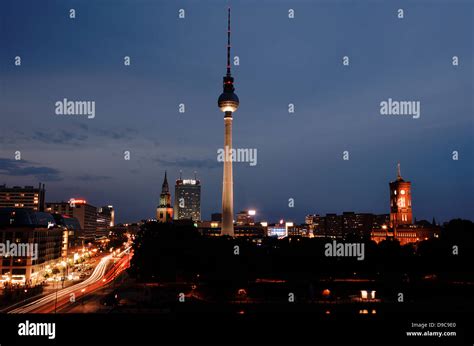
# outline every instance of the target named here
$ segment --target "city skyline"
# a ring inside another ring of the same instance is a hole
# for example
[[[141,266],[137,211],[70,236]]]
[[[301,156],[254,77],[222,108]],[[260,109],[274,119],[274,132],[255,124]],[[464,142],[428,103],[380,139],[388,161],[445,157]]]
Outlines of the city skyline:
[[[399,161],[413,184],[414,217],[446,221],[457,217],[473,219],[471,196],[474,189],[471,94],[472,53],[465,42],[472,42],[468,14],[462,2],[457,6],[408,7],[403,25],[393,14],[390,5],[349,5],[352,11],[340,11],[340,5],[324,5],[317,11],[309,4],[298,4],[295,21],[289,23],[285,4],[276,6],[235,4],[232,9],[239,32],[233,39],[233,54],[240,57],[240,64],[233,67],[239,77],[239,95],[245,100],[234,128],[238,147],[258,149],[258,164],[235,163],[235,210],[255,209],[261,218],[302,220],[306,214],[340,212],[350,210],[386,213],[388,196],[386,182],[394,179],[393,168]],[[66,200],[71,197],[85,197],[94,205],[114,204],[118,222],[126,222],[154,216],[161,174],[166,170],[174,179],[180,170],[187,172],[198,171],[202,183],[203,219],[220,210],[221,168],[215,153],[222,145],[220,119],[215,107],[215,90],[220,85],[226,29],[225,6],[197,5],[187,2],[186,20],[179,21],[174,5],[162,4],[159,11],[152,5],[138,9],[144,20],[130,22],[128,30],[119,34],[113,29],[127,17],[130,4],[118,4],[113,18],[106,18],[106,8],[91,3],[82,5],[73,26],[67,18],[39,25],[37,14],[45,12],[40,5],[30,3],[26,12],[23,4],[5,3],[1,5],[10,16],[5,18],[4,47],[0,55],[4,85],[0,96],[5,114],[0,140],[0,183],[11,185],[35,185],[40,181],[46,183],[49,200]],[[417,119],[382,117],[378,112],[378,103],[389,98],[408,99],[412,96],[421,101],[421,117]],[[90,119],[54,115],[54,102],[63,98],[94,99],[97,103],[96,118]],[[307,23],[313,23],[314,41],[303,39]],[[36,35],[52,37],[33,50]],[[29,34],[14,30],[13,22],[25,24]],[[63,8],[52,6],[51,15],[61,19]],[[110,29],[93,24],[100,20],[110,20]],[[453,55],[460,56],[460,65],[454,68],[450,62]],[[340,63],[346,53],[352,60],[349,68]],[[441,17],[447,25],[432,35]],[[21,68],[12,63],[15,55],[22,55]],[[124,150],[131,150],[131,161],[122,160]],[[131,66],[123,67],[124,55],[131,56]],[[295,114],[288,114],[288,103],[295,103]],[[56,50],[55,42],[63,42],[67,49]],[[178,113],[179,103],[185,103],[186,113]],[[346,149],[351,154],[348,162],[341,159]],[[453,150],[459,151],[459,161],[452,161]],[[108,47],[101,47],[98,40],[108,39]],[[15,151],[21,151],[22,161],[15,160]],[[295,200],[293,208],[288,207],[288,198]],[[89,41],[87,49],[76,42]],[[364,27],[361,18],[371,17]],[[28,104],[21,103],[24,96],[29,98]],[[128,103],[119,102],[124,94]]]
[[[260,216],[258,210],[248,208],[238,209],[241,210],[252,210],[255,219],[266,224],[277,223],[282,220],[294,222],[296,224],[304,224],[307,217],[314,215],[322,216],[326,215],[339,215],[348,212],[352,212],[362,214],[366,213],[376,215],[395,215],[397,221],[391,219],[387,226],[393,227],[398,224],[411,224],[423,220],[431,222],[436,220],[438,224],[449,221],[440,219],[436,215],[426,218],[417,217],[417,215],[412,213],[411,181],[404,180],[401,174],[401,166],[398,162],[396,169],[396,178],[388,181],[388,198],[385,205],[386,209],[381,212],[377,212],[372,210],[364,210],[352,209],[321,212],[310,210],[306,212],[302,219],[296,219],[288,218],[283,215],[275,219],[271,219]],[[161,222],[172,222],[172,220],[179,220],[187,217],[178,217],[177,211],[183,209],[183,215],[189,213],[201,216],[201,181],[197,179],[196,172],[194,172],[194,179],[183,179],[181,170],[178,179],[176,179],[174,197],[171,193],[167,179],[167,171],[165,171],[161,192],[158,196],[156,206],[157,204],[155,215],[151,217],[144,217],[134,220],[130,220],[120,223],[132,223],[147,220],[151,220],[155,219]],[[44,184],[39,184],[43,191],[43,197],[45,205],[57,203],[69,204],[78,196],[72,196],[59,202],[54,202],[50,201],[45,198],[46,190]],[[193,220],[210,221],[212,214]],[[179,202],[184,202],[192,204],[184,208],[179,206]],[[6,189],[15,190],[12,186],[2,186]],[[80,203],[87,203],[86,199],[79,199]],[[397,190],[403,195],[407,196],[397,196]],[[233,219],[234,223],[238,223],[237,217]],[[197,187],[199,191],[192,191]],[[31,186],[25,186],[26,189]],[[403,201],[398,200],[401,197]],[[173,204],[170,202],[174,200]],[[415,204],[415,211],[417,207]]]
[[[331,0],[115,1],[6,0],[0,2],[0,109],[0,321],[3,344],[54,343],[140,344],[144,343],[192,345],[253,344],[393,344],[430,343],[473,344],[472,315],[474,308],[474,201],[474,1],[466,0],[335,1]]]

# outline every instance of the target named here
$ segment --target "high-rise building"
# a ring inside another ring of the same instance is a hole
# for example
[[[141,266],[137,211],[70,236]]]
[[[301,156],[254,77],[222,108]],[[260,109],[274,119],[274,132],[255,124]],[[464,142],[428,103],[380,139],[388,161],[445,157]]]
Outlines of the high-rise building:
[[[114,210],[113,206],[109,205],[108,206],[104,206],[99,208],[97,214],[97,229],[96,236],[106,236],[111,228],[112,227],[114,226]]]
[[[174,219],[177,220],[190,219],[194,221],[201,221],[201,187],[200,180],[194,179],[180,179],[176,180],[175,190],[174,211]]]
[[[51,213],[54,213],[64,215],[71,217],[75,217],[79,222],[83,231],[83,236],[85,241],[93,240],[97,234],[97,208],[87,203],[87,201],[83,199],[77,199],[73,198],[66,202],[58,202],[46,203],[46,210]]]
[[[342,217],[343,228],[344,234],[352,233],[356,233],[358,229],[358,224],[356,214],[353,212],[343,212]]]
[[[14,186],[10,188],[5,185],[0,185],[0,208],[27,208],[31,209],[35,211],[44,211],[45,195],[45,185],[40,183],[38,188],[34,188],[33,186],[26,186],[22,187],[18,186]]]
[[[326,232],[326,236],[335,237],[342,237],[343,235],[343,219],[341,215],[338,215],[334,213],[327,213],[325,219]]]
[[[343,212],[342,216],[343,222],[343,230],[344,236],[353,235],[364,237],[370,236],[370,233],[373,227],[375,215],[370,213],[361,213],[347,212]]]
[[[84,241],[83,232],[80,225],[79,221],[75,217],[71,217],[66,215],[56,214],[52,214],[58,227],[60,227],[63,231],[62,257],[67,258],[71,253],[71,252],[83,247],[84,245]]]
[[[100,223],[101,222],[107,226],[108,227],[113,227],[115,224],[115,214],[114,207],[111,205],[106,205],[108,206],[103,206],[98,209],[98,215],[101,219]],[[99,219],[98,222],[99,224]]]
[[[404,180],[401,176],[400,168],[400,164],[398,164],[397,175],[397,179],[394,181],[389,183],[390,189],[390,227],[396,228],[400,225],[412,224],[412,216],[411,193],[411,182]]]
[[[156,210],[156,215],[157,221],[162,222],[171,222],[173,214],[173,209],[171,206],[171,195],[169,191],[169,186],[167,180],[167,174],[165,171],[165,175],[160,196],[159,204]]]
[[[326,225],[326,218],[318,214],[313,217],[313,224],[311,225],[313,232],[314,235],[323,236],[325,235]]]
[[[305,224],[308,225],[313,225],[314,221],[314,219],[316,215],[312,214],[310,214],[305,216]]]
[[[241,226],[242,225],[253,225],[255,224],[255,220],[254,218],[255,214],[255,210],[246,210],[239,212],[237,215],[237,225]]]
[[[223,92],[218,99],[218,106],[225,115],[224,118],[225,129],[224,134],[224,147],[223,180],[222,203],[222,222],[221,235],[234,236],[233,213],[233,182],[232,159],[232,128],[233,114],[237,109],[239,105],[239,99],[234,92],[234,80],[231,74],[230,51],[231,47],[230,40],[231,33],[230,26],[230,7],[228,11],[227,49],[227,71],[226,75],[223,79]]]

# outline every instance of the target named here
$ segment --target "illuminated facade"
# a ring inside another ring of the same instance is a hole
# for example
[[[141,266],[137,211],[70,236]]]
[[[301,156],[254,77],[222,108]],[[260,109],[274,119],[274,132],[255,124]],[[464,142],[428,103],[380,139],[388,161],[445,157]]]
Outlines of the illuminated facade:
[[[100,207],[98,211],[98,214],[102,216],[105,221],[105,222],[107,225],[107,227],[114,227],[115,223],[115,213],[114,208],[112,205],[108,205],[106,206]]]
[[[159,204],[156,210],[156,217],[157,221],[162,222],[172,222],[173,210],[171,206],[171,195],[169,191],[169,186],[167,180],[167,174],[165,171],[165,175],[160,196]]]
[[[438,238],[440,234],[440,228],[435,226],[429,227],[424,226],[420,225],[415,225],[403,225],[399,226],[395,229],[386,227],[381,228],[372,230],[371,239],[377,243],[386,240],[397,240],[402,246],[411,243],[415,243],[433,238]]]
[[[237,214],[237,225],[253,225],[255,224],[255,220],[254,218],[255,214],[255,210],[244,210],[246,211],[242,211]]]
[[[9,188],[5,185],[0,185],[0,208],[27,208],[31,209],[35,211],[44,211],[45,195],[45,189],[44,184],[39,184],[39,188],[35,188],[32,186],[28,186],[22,187],[16,186]]]
[[[2,208],[0,211],[0,243],[5,244],[11,243],[30,244],[37,244],[37,253],[33,255],[30,253],[25,256],[21,255],[9,256],[2,256],[0,263],[0,284],[36,285],[44,280],[40,273],[62,259],[63,249],[63,229],[57,226],[55,220],[51,214],[43,212],[36,212],[29,209],[15,208]]]
[[[224,149],[226,153],[231,153],[232,149],[232,128],[233,114],[237,109],[239,105],[239,99],[234,92],[233,78],[231,75],[230,52],[230,37],[231,33],[230,26],[230,7],[228,13],[228,27],[227,34],[228,38],[227,47],[227,73],[223,80],[223,92],[218,99],[218,106],[225,115],[224,120],[225,129],[224,132]],[[223,179],[222,202],[222,228],[221,235],[234,236],[233,211],[233,181],[232,158],[227,155],[225,156],[223,164]]]
[[[97,230],[97,207],[88,204],[86,200],[82,199],[71,198],[68,202],[64,202],[46,203],[46,211],[53,213],[74,217],[78,220],[83,231],[81,236],[87,241],[93,240],[96,236]]]
[[[420,222],[413,225],[412,218],[411,187],[411,183],[402,179],[400,171],[400,164],[398,164],[397,180],[390,182],[390,218],[388,223],[384,223],[383,219],[377,220],[371,233],[371,239],[377,243],[386,240],[397,240],[402,245],[408,244],[439,237],[440,232],[440,228],[426,223]]]
[[[174,220],[190,219],[194,221],[201,221],[201,187],[200,180],[194,179],[176,179],[175,191],[174,212]]]
[[[275,224],[273,225],[268,225],[267,228],[267,236],[272,237],[284,238],[284,237],[288,236],[288,230],[285,224]]]
[[[63,234],[62,257],[64,258],[69,256],[71,252],[83,247],[84,245],[84,240],[81,227],[79,221],[74,217],[58,214],[51,214],[54,218],[56,223],[59,227],[63,229]]]
[[[97,229],[96,236],[104,236],[108,235],[110,229],[114,226],[115,214],[113,206],[109,205],[108,206],[104,206],[99,208],[97,214]]]
[[[398,168],[397,179],[389,184],[390,188],[390,226],[394,228],[398,227],[400,225],[407,225],[412,224],[412,215],[411,192],[411,182],[406,181],[401,177],[400,168],[400,164],[398,164]]]

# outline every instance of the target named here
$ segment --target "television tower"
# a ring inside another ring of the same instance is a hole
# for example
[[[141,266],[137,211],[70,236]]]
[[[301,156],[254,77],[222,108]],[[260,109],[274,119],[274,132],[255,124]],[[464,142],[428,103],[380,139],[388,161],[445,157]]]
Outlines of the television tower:
[[[231,155],[232,147],[232,115],[237,109],[239,105],[239,99],[235,93],[233,84],[234,80],[231,74],[230,49],[231,48],[230,39],[231,32],[230,25],[230,19],[231,11],[229,6],[228,13],[227,48],[227,72],[225,77],[223,77],[223,92],[218,99],[218,106],[223,113],[224,111],[224,123],[225,127],[224,136],[224,158],[223,179],[222,202],[222,216],[221,235],[234,236],[233,215],[233,182],[232,159]]]

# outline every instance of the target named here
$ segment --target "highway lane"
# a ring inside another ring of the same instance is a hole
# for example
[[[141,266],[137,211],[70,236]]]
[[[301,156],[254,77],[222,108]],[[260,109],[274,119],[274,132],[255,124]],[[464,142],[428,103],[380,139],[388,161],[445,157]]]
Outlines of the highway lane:
[[[122,256],[131,249],[129,248],[116,256],[120,258],[114,266],[109,271],[107,269],[114,258],[112,255],[109,255],[101,259],[101,260],[89,278],[82,282],[72,286],[57,291],[16,309],[9,311],[9,313],[49,313],[53,312],[65,304],[70,303],[78,302],[80,298],[93,291],[109,283],[121,272],[129,267],[129,258],[132,254],[126,256]]]

